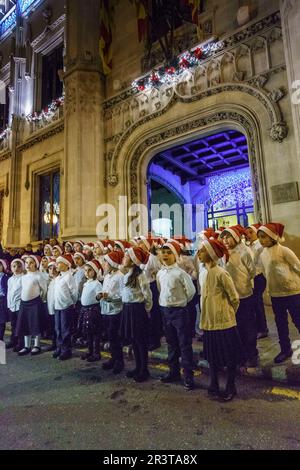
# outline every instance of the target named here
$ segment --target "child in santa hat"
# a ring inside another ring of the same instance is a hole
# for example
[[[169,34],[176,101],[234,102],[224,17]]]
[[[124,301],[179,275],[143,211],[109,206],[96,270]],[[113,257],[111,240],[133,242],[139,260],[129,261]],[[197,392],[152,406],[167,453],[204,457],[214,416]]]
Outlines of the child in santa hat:
[[[284,241],[283,237],[284,225],[277,223],[268,223],[260,227],[258,233],[259,241],[264,249],[261,255],[261,259],[267,281],[268,290],[271,297],[273,312],[274,310],[276,324],[278,332],[281,351],[274,359],[274,363],[280,363],[291,357],[293,353],[289,336],[288,319],[288,311],[293,321],[300,334],[300,261],[291,249],[282,246],[280,242]]]
[[[31,350],[31,355],[37,355],[41,353],[40,342],[40,338],[43,327],[43,302],[46,298],[47,292],[47,282],[39,270],[41,259],[40,257],[34,255],[26,256],[25,267],[27,273],[21,278],[22,286],[20,310],[19,312],[17,326],[17,337],[24,337],[24,343],[25,347],[17,354],[20,356],[24,356],[30,353],[31,342],[32,336],[34,339],[34,346]]]
[[[100,349],[101,329],[101,315],[99,303],[97,296],[102,290],[102,286],[97,277],[102,267],[98,260],[93,259],[85,264],[85,274],[87,281],[84,285],[81,296],[81,315],[83,319],[83,335],[87,338],[88,346],[88,352],[82,355],[81,358],[90,362],[95,362],[101,359]]]
[[[64,252],[67,254],[71,254],[72,256],[74,249],[73,251],[73,246],[72,242],[68,241],[64,244]]]
[[[62,249],[59,245],[55,245],[52,250],[52,256],[56,259],[63,254],[63,250]]]
[[[119,268],[123,261],[123,253],[119,252],[112,252],[104,256],[103,266],[105,275],[104,278],[102,291],[97,297],[100,302],[102,318],[105,324],[107,339],[110,344],[111,358],[106,362],[102,366],[104,370],[113,370],[114,375],[120,373],[124,368],[124,362],[121,337],[119,333],[121,321],[121,314],[123,306],[122,301],[123,275],[119,270]]]
[[[251,251],[256,269],[256,275],[254,279],[254,286],[253,293],[255,309],[256,319],[257,335],[257,339],[267,338],[268,334],[268,329],[264,305],[263,295],[266,288],[266,279],[263,273],[263,268],[260,256],[263,250],[263,248],[259,242],[257,233],[261,224],[252,224],[246,228],[246,237],[248,241],[248,246]]]
[[[71,271],[73,260],[70,255],[65,254],[57,258],[57,268],[60,274],[55,280],[54,289],[54,296],[55,300],[54,304],[55,314],[55,325],[57,345],[57,349],[53,354],[53,358],[59,358],[59,360],[66,360],[72,358],[72,343],[71,339],[74,311],[75,305],[78,299],[78,292],[74,277],[73,276]]]
[[[52,257],[52,246],[50,244],[46,244],[44,247],[44,256]]]
[[[8,279],[8,283],[7,304],[9,310],[11,326],[11,338],[9,344],[7,345],[7,349],[13,348],[13,352],[19,352],[24,346],[23,340],[24,341],[23,337],[18,338],[16,331],[18,316],[20,308],[21,301],[22,281],[22,276],[24,275],[25,265],[24,261],[20,259],[15,259],[11,264],[11,270],[13,275]]]
[[[152,293],[148,282],[143,270],[149,259],[149,255],[139,248],[134,247],[128,249],[125,255],[123,264],[128,271],[124,276],[123,280],[122,297],[123,306],[120,331],[124,344],[128,345],[132,344],[136,365],[135,369],[127,373],[127,377],[132,378],[137,382],[144,382],[149,378],[148,363],[148,316],[152,308]]]
[[[236,394],[235,379],[237,366],[240,362],[241,344],[237,328],[236,315],[239,304],[239,297],[231,277],[223,268],[218,265],[219,260],[224,257],[229,258],[228,252],[224,245],[218,240],[204,240],[199,250],[198,255],[200,262],[205,264],[206,270],[202,272],[200,277],[201,289],[201,328],[204,332],[204,358],[209,362],[210,372],[210,383],[208,391],[209,395],[218,397],[223,401],[231,401]],[[219,368],[227,367],[227,380],[225,392],[221,393],[219,388],[218,373]]]
[[[55,280],[59,275],[57,268],[56,260],[53,257],[48,264],[49,278],[50,282],[48,287],[47,298],[48,322],[48,334],[52,340],[52,344],[48,349],[48,351],[56,351],[56,344],[55,321]]]
[[[80,345],[84,343],[82,328],[81,302],[80,301],[84,285],[87,280],[85,273],[86,256],[81,252],[76,252],[73,256],[74,262],[76,267],[73,273],[78,293],[78,301],[76,302],[74,316],[73,315],[72,337],[72,341],[73,345],[78,344]]]
[[[240,299],[240,304],[236,316],[238,329],[244,350],[244,359],[241,365],[248,367],[257,367],[258,359],[256,322],[254,306],[253,291],[252,285],[256,272],[255,265],[250,250],[242,241],[245,231],[239,224],[235,226],[228,227],[221,233],[221,238],[230,255],[229,261],[225,262],[224,266],[226,270],[231,276]]]
[[[9,266],[6,260],[1,259],[0,262],[0,341],[3,341],[4,337],[6,322],[9,322],[9,313],[7,307],[7,287],[9,276],[8,278]]]
[[[167,375],[161,378],[162,382],[168,383],[180,381],[180,374],[179,359],[181,356],[181,363],[184,370],[184,384],[186,389],[190,390],[194,388],[193,371],[194,366],[193,361],[192,338],[189,316],[187,305],[194,297],[196,290],[190,276],[177,265],[180,253],[180,246],[175,242],[167,242],[162,248],[162,253],[161,258],[165,266],[157,273],[157,283],[160,294],[159,301],[163,316],[165,336],[168,344],[168,359],[170,371]]]
[[[157,288],[156,277],[157,273],[163,267],[159,260],[157,256],[152,252],[154,243],[153,239],[149,237],[147,238],[144,236],[140,236],[137,241],[138,246],[149,256],[149,258],[144,270],[144,272],[149,283],[152,294],[153,302],[153,306],[150,313],[149,324],[149,351],[153,351],[161,347],[161,339],[163,336],[163,330],[162,317],[159,305],[159,293]]]

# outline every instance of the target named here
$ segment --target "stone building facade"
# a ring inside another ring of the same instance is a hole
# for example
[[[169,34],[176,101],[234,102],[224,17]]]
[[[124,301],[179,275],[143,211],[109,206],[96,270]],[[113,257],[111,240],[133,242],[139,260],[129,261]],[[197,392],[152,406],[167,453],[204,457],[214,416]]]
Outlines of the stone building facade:
[[[286,225],[287,243],[300,254],[300,104],[297,82],[300,78],[299,28],[300,20],[300,3],[295,0],[266,0],[242,2],[235,0],[213,0],[205,2],[205,9],[198,19],[206,36],[200,38],[194,25],[184,25],[176,31],[175,43],[179,53],[210,39],[216,48],[195,67],[185,71],[177,82],[142,90],[133,87],[131,82],[144,75],[163,60],[158,45],[154,44],[150,56],[146,56],[144,43],[138,43],[135,7],[129,0],[115,1],[113,35],[113,67],[110,75],[104,77],[99,55],[100,0],[22,0],[13,7],[9,3],[1,21],[0,56],[0,78],[5,84],[8,96],[7,127],[1,134],[0,159],[1,235],[4,246],[13,245],[18,246],[37,241],[42,237],[41,227],[51,220],[52,236],[57,229],[60,239],[96,239],[96,225],[101,215],[97,209],[101,203],[116,203],[120,196],[128,196],[128,204],[147,203],[148,168],[152,158],[165,148],[191,141],[197,137],[226,129],[236,130],[246,135],[254,194],[255,218],[262,221],[281,221]],[[60,90],[59,82],[53,85],[56,79],[46,77],[50,59],[56,61],[54,51],[62,51],[64,62],[59,74],[63,96],[51,96],[55,100],[45,108],[49,79],[54,93]],[[46,181],[52,198],[58,198],[56,214],[52,206],[48,215],[42,204]],[[250,16],[237,21],[240,5],[249,5]],[[125,224],[129,214],[119,214],[120,225]],[[177,191],[183,191],[179,181]]]

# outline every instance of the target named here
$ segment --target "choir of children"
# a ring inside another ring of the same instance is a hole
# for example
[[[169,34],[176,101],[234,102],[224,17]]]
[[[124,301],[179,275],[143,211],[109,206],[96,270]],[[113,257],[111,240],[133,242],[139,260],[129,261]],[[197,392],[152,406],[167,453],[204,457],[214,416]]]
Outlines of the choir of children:
[[[281,350],[274,360],[278,364],[292,356],[288,325],[288,312],[300,334],[300,261],[292,251],[282,245],[284,226],[277,223],[253,224],[245,229],[239,225],[223,228],[215,232],[211,228],[201,232],[196,257],[190,252],[190,242],[183,237],[168,240],[150,237],[137,237],[129,243],[125,240],[110,241],[106,240],[85,244],[79,240],[59,245],[57,239],[45,245],[42,259],[30,250],[18,259],[15,253],[12,260],[0,259],[0,340],[3,340],[6,322],[11,321],[11,338],[7,345],[21,356],[41,354],[40,339],[46,323],[52,343],[53,357],[65,361],[71,358],[74,339],[84,338],[89,349],[82,359],[92,362],[101,360],[101,338],[109,342],[111,358],[102,365],[103,369],[119,375],[124,369],[123,346],[132,345],[135,359],[135,368],[125,374],[137,382],[144,382],[150,377],[148,367],[148,351],[161,347],[161,336],[165,336],[168,348],[169,373],[161,378],[162,383],[181,382],[180,368],[182,367],[185,389],[194,389],[194,367],[192,341],[195,326],[204,332],[204,358],[209,362],[210,376],[209,396],[228,402],[236,395],[235,379],[237,366],[256,367],[258,363],[257,340],[268,336],[263,297],[266,286],[271,298]],[[227,380],[225,390],[220,390],[218,378],[219,369],[227,369]],[[199,302],[198,289],[201,293],[201,325],[195,325],[196,306]]]

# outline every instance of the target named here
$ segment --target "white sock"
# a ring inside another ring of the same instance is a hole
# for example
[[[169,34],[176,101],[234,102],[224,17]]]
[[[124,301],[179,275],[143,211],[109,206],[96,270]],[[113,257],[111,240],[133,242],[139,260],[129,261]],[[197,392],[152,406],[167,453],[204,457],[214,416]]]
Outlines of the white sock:
[[[31,342],[31,336],[25,336],[24,338],[24,342],[25,348],[31,349],[30,348]]]
[[[35,348],[39,348],[40,346],[40,336],[35,336],[34,339],[34,346]]]

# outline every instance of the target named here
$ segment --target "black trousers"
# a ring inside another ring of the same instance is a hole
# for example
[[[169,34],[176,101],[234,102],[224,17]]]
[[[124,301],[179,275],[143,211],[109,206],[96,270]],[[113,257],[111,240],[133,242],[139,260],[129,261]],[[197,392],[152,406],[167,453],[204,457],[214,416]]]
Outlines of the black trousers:
[[[56,333],[57,349],[62,353],[72,353],[72,346],[71,339],[73,320],[74,309],[73,306],[63,310],[55,310],[55,329]]]
[[[16,332],[17,326],[18,316],[19,312],[17,311],[15,312],[9,311],[10,316],[11,328],[11,343],[12,343],[14,347],[19,347],[17,348],[22,349],[24,346],[24,337],[18,337]]]
[[[137,338],[133,341],[132,345],[135,358],[137,375],[142,374],[149,372],[148,371],[148,346],[147,342],[142,339],[137,339]]]
[[[256,318],[256,322],[257,332],[263,333],[268,332],[268,328],[266,319],[265,310],[263,299],[263,295],[266,288],[266,277],[262,274],[258,274],[254,279],[254,288],[253,292],[254,304]]]
[[[258,355],[257,344],[257,334],[255,313],[254,306],[253,296],[244,299],[240,299],[240,304],[238,310],[236,314],[237,326],[239,334],[241,339],[243,350],[244,362],[253,360],[257,359]]]
[[[289,312],[293,322],[300,334],[300,295],[291,295],[293,296],[281,297],[271,297],[272,305],[273,310],[275,315],[275,320],[277,328],[281,350],[284,354],[290,352],[291,348],[291,344],[289,336],[288,316],[288,312]]]
[[[87,333],[88,349],[88,351],[90,355],[94,355],[99,356],[100,354],[100,334]]]
[[[119,333],[121,321],[121,313],[114,315],[110,315],[102,316],[106,317],[106,321],[105,321],[107,329],[106,328],[108,341],[110,342],[111,358],[114,363],[119,362],[124,363],[123,354],[122,343],[121,338]]]
[[[4,340],[4,336],[6,325],[6,323],[0,323],[0,341],[3,341]]]
[[[151,290],[153,299],[153,305],[152,309],[150,313],[149,324],[149,350],[153,350],[159,348],[161,344],[161,339],[163,335],[163,327],[162,316],[161,311],[159,305],[159,294],[156,281],[150,283]]]
[[[179,358],[181,357],[181,364],[184,370],[185,376],[192,376],[194,367],[193,360],[192,337],[190,323],[189,312],[187,307],[161,307],[163,316],[165,335],[168,346],[168,361],[171,374],[180,374]]]

